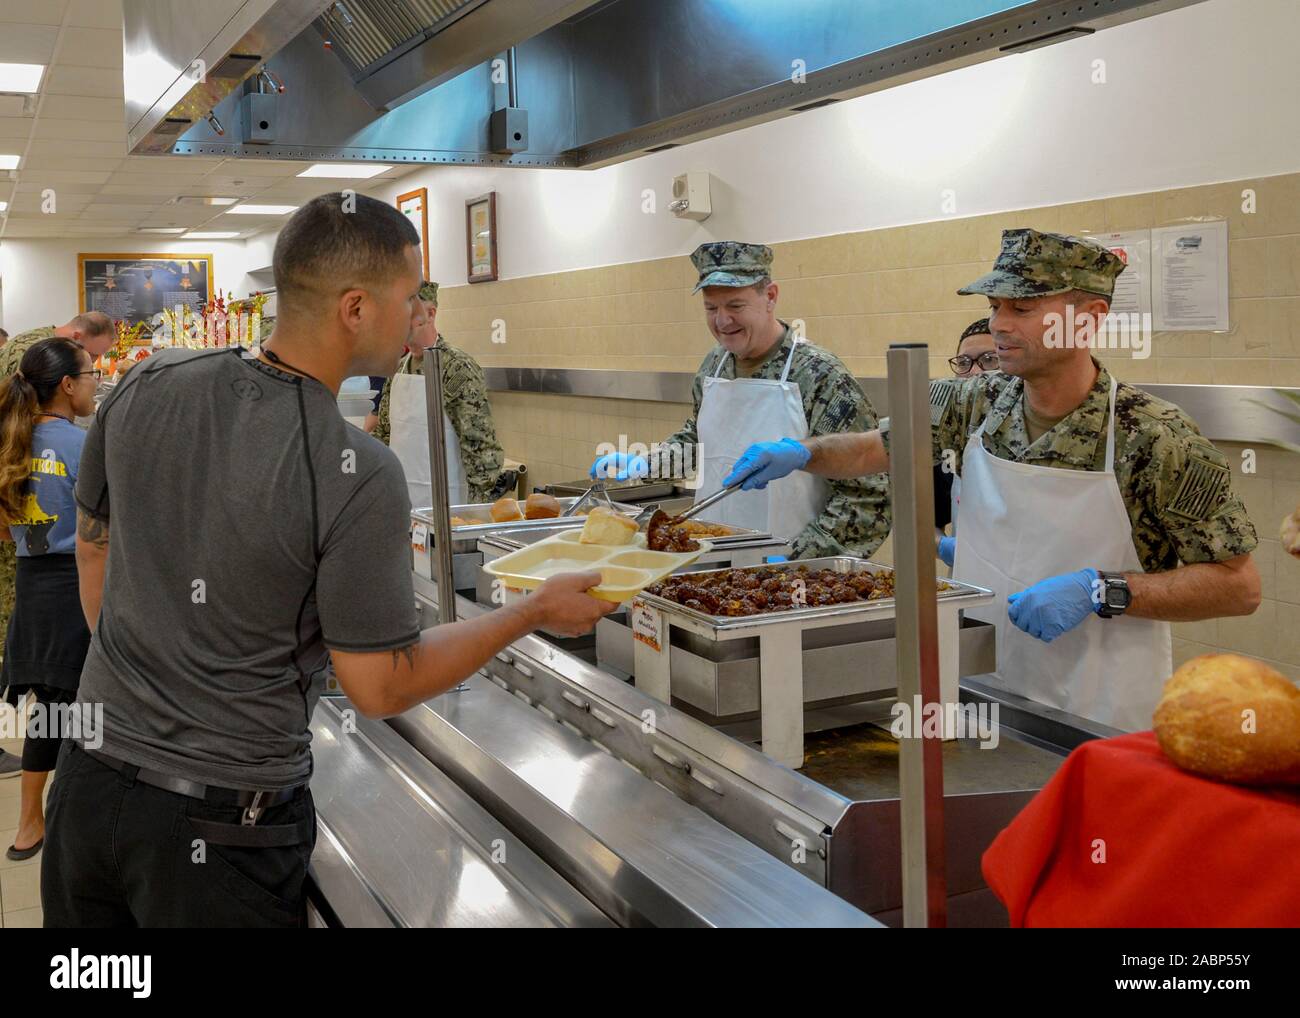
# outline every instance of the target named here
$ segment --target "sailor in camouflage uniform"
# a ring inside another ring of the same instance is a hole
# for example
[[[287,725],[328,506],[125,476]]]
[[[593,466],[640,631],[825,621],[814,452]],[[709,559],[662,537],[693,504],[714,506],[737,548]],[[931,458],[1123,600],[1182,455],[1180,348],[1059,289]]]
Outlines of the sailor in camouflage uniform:
[[[425,281],[419,292],[428,316],[423,336],[436,336],[435,346],[441,352],[444,406],[449,427],[448,457],[452,504],[490,501],[499,495],[511,478],[503,476],[504,451],[497,439],[483,370],[470,355],[450,345],[435,328],[438,283]],[[425,420],[424,388],[400,380],[414,376],[423,377],[423,352],[426,347],[419,336],[412,336],[412,350],[402,358],[394,377],[383,386],[374,435],[397,452],[407,474],[413,506],[429,506],[427,426],[418,423]],[[401,437],[394,441],[394,389],[412,394],[411,404],[399,398],[398,415],[413,426],[401,429]],[[453,438],[458,448],[450,448]],[[423,440],[418,433],[424,426]]]
[[[94,359],[108,350],[117,339],[112,320],[102,312],[93,311],[78,315],[63,326],[38,327],[12,336],[0,349],[0,382],[4,382],[17,372],[23,356],[35,343],[55,336],[72,339],[80,343]],[[0,543],[0,654],[3,649],[3,640],[13,608],[15,595],[16,564],[15,545],[8,540]]]
[[[697,501],[716,491],[747,445],[768,435],[801,437],[869,430],[877,425],[876,413],[850,372],[835,355],[810,343],[775,315],[779,287],[771,281],[772,250],[762,245],[726,241],[703,244],[690,256],[699,276],[694,292],[701,291],[709,327],[717,343],[705,357],[693,380],[693,415],[652,453],[653,462],[616,453],[597,459],[590,476],[681,476],[683,465],[693,465],[700,473]],[[889,535],[891,516],[888,477],[883,475],[827,481],[809,477],[790,479],[773,492],[732,493],[703,513],[703,519],[770,532],[790,544],[794,558],[872,554]]]
[[[1123,260],[1091,240],[1025,229],[1006,230],[994,269],[957,292],[987,296],[1001,371],[976,377],[934,381],[930,388],[933,458],[952,465],[962,478],[962,511],[953,576],[996,591],[994,604],[966,612],[997,625],[997,673],[989,681],[1007,691],[1120,730],[1147,729],[1164,681],[1172,669],[1169,623],[1252,613],[1260,602],[1260,579],[1250,554],[1257,544],[1255,531],[1232,487],[1228,462],[1182,410],[1114,377],[1091,356],[1088,334],[1106,313]],[[800,467],[827,474],[888,463],[888,420],[878,432],[806,448],[803,458],[782,450],[752,449],[736,473],[756,485]]]

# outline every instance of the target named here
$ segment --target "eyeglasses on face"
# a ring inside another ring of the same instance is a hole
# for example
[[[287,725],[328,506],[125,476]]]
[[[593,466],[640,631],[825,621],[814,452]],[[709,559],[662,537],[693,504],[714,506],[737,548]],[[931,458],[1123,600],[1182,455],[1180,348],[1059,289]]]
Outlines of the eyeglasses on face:
[[[996,351],[988,351],[975,358],[965,355],[959,355],[949,359],[948,362],[955,374],[960,375],[969,374],[976,362],[983,371],[990,371],[997,370],[999,366],[999,358]]]
[[[92,370],[74,373],[74,376],[90,375],[97,381],[102,379],[103,372],[99,369],[90,369]]]

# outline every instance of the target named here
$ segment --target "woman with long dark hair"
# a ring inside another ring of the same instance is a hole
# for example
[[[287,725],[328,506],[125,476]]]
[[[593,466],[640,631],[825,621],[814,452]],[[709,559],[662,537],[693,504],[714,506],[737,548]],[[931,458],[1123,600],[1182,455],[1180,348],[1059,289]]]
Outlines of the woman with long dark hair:
[[[75,552],[76,524],[75,483],[86,433],[74,423],[76,417],[93,415],[97,377],[88,353],[72,339],[52,338],[36,342],[23,356],[17,373],[0,385],[0,520],[8,524],[0,538],[16,542],[16,602],[7,633],[0,679],[6,701],[16,706],[25,693],[41,716],[39,726],[30,718],[22,756],[19,827],[6,856],[17,861],[39,853],[44,841],[43,790],[64,734],[56,722],[75,697],[90,636],[81,608]]]

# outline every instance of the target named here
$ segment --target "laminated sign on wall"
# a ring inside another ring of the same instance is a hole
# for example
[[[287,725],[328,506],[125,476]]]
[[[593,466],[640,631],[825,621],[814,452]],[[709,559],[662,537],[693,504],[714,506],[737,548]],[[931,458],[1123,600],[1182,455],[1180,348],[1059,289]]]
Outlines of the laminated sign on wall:
[[[1152,229],[1154,329],[1164,331],[1227,331],[1229,327],[1228,282],[1228,233],[1226,220],[1217,220]]]

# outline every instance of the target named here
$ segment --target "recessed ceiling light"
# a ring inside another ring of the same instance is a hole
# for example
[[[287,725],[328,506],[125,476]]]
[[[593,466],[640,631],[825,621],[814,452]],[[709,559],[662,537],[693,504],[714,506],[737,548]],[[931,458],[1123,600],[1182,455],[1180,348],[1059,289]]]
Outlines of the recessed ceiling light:
[[[0,212],[6,212],[8,208],[8,201],[0,201]]]
[[[226,214],[275,215],[283,215],[296,210],[298,206],[288,205],[279,205],[243,204],[226,210]]]
[[[184,233],[187,228],[159,227],[145,227],[138,228],[137,232],[143,233],[166,234],[177,234]]]
[[[13,169],[17,168],[21,157],[16,154],[0,154],[0,170]]]
[[[319,177],[363,179],[373,177],[393,167],[390,165],[371,163],[316,163],[296,176],[303,177]]]
[[[0,62],[0,92],[37,93],[46,64],[38,64]]]
[[[240,237],[239,231],[231,232],[218,231],[216,232],[193,232],[185,233],[182,239],[230,239]]]

